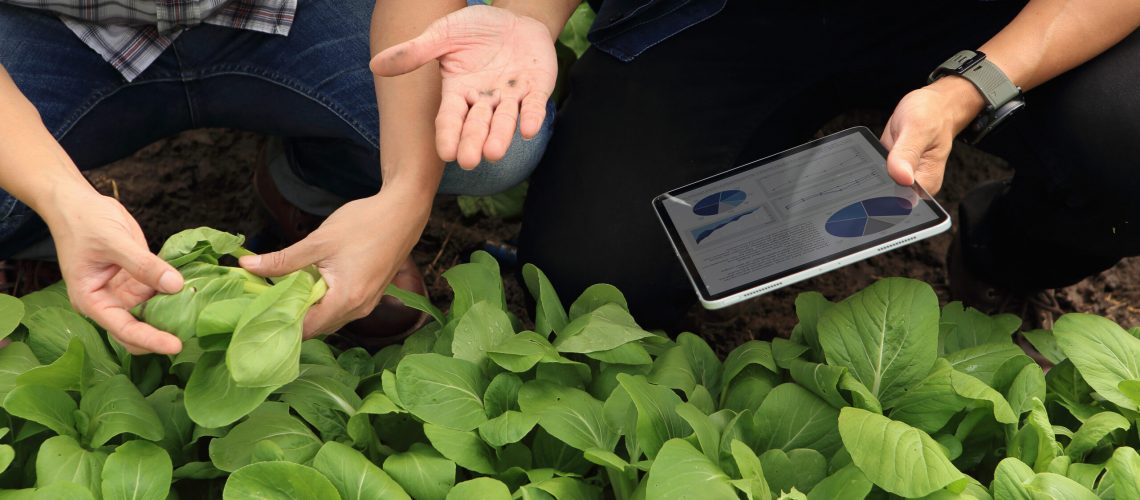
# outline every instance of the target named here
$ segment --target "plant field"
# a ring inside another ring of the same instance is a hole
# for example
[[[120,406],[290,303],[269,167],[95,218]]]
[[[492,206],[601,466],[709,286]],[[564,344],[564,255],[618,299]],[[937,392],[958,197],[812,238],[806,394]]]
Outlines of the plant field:
[[[307,269],[271,282],[218,263],[243,252],[241,237],[202,228],[174,235],[159,254],[182,270],[188,285],[182,293],[152,298],[135,312],[181,336],[186,346],[179,356],[132,356],[69,308],[62,283],[18,299],[0,295],[0,335],[13,342],[0,353],[0,498],[610,498],[623,499],[722,498],[1140,498],[1140,458],[1135,427],[1140,409],[1140,329],[1126,330],[1110,320],[1089,314],[1067,314],[1050,330],[1024,334],[1055,366],[1047,374],[1010,340],[1021,321],[1013,315],[988,316],[953,302],[940,307],[935,291],[922,281],[886,278],[836,303],[809,292],[794,300],[799,321],[787,338],[748,341],[721,358],[700,336],[685,332],[673,339],[639,328],[619,291],[607,285],[592,286],[565,310],[554,287],[536,267],[524,268],[525,286],[536,302],[532,330],[507,309],[498,263],[480,251],[443,273],[456,298],[445,313],[421,297],[394,288],[390,292],[434,319],[405,342],[371,355],[361,349],[335,350],[318,340],[300,341],[300,320],[324,284]]]

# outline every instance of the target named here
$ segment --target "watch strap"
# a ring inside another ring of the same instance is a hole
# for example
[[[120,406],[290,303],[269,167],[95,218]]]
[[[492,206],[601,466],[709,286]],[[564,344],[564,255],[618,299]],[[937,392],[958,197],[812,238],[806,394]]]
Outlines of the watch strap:
[[[960,75],[974,84],[986,100],[988,109],[996,109],[1020,96],[1021,92],[999,68],[991,62],[983,59],[965,71]]]

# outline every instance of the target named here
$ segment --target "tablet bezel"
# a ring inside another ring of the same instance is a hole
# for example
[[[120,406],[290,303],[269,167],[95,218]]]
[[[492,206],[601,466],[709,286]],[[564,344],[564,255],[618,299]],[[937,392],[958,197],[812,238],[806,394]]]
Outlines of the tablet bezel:
[[[653,207],[686,271],[703,305],[709,308],[723,307],[739,301],[730,299],[741,294],[740,300],[759,294],[750,292],[791,277],[783,286],[880,253],[874,249],[927,232],[923,237],[927,237],[950,228],[950,215],[916,182],[911,187],[921,200],[932,210],[936,217],[930,221],[907,228],[899,232],[887,234],[868,242],[830,254],[824,257],[715,294],[710,293],[667,210],[664,205],[665,200],[681,196],[688,192],[745,172],[761,168],[782,159],[858,133],[879,153],[885,164],[888,152],[868,127],[859,126],[846,129],[792,148],[739,166],[726,171],[671,190],[654,198]],[[869,251],[873,252],[854,259],[850,257]]]

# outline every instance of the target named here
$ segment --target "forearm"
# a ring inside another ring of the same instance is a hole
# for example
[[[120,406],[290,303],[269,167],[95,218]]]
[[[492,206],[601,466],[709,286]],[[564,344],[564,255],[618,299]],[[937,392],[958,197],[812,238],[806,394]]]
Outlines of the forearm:
[[[5,69],[0,65],[0,187],[25,203],[50,222],[53,213],[59,205],[58,201],[65,200],[77,190],[93,190],[63,149],[45,127],[36,109],[19,90]]]
[[[1089,60],[1113,46],[1140,26],[1140,3],[1133,0],[1033,0],[1002,30],[979,48],[996,65],[1018,86],[1027,91]],[[930,88],[952,95],[960,107],[955,110],[957,130],[962,130],[986,105],[981,96],[971,84],[962,78],[953,77],[941,79]]]
[[[414,193],[430,201],[437,189],[443,172],[443,162],[436,151],[434,119],[438,111],[441,92],[441,76],[438,63],[432,62],[410,73],[395,77],[376,77],[376,90],[380,119],[380,145],[383,188],[392,188]],[[434,21],[465,6],[464,0],[436,0],[429,2],[418,0],[378,0],[372,18],[371,49],[373,57],[384,49],[418,36]]]
[[[524,15],[538,20],[547,26],[551,33],[553,41],[558,38],[568,20],[582,0],[546,0],[542,1],[528,0],[495,0],[493,6],[506,9],[520,15]]]

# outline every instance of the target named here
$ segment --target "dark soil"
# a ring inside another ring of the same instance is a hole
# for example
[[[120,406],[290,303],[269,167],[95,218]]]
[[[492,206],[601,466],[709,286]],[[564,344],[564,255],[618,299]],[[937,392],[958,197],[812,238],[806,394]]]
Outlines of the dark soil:
[[[89,173],[89,178],[102,193],[117,196],[139,221],[155,250],[171,234],[186,228],[204,225],[249,235],[261,234],[267,220],[258,206],[249,181],[253,164],[265,138],[249,133],[220,130],[193,131],[153,144],[129,158]],[[686,328],[704,335],[719,351],[726,351],[748,339],[787,335],[795,324],[794,299],[799,292],[815,290],[837,301],[885,276],[906,276],[930,282],[944,302],[949,300],[944,259],[952,234],[944,234],[719,311],[706,311],[696,307],[689,315]],[[504,242],[516,236],[520,223],[485,217],[463,218],[453,196],[440,196],[436,200],[434,213],[413,256],[422,267],[432,298],[438,305],[450,302],[450,292],[440,274],[489,242]],[[1129,258],[1107,271],[1054,294],[1063,310],[1087,312],[1108,316],[1126,327],[1140,324],[1140,264],[1140,258]],[[945,185],[937,199],[954,215],[959,201],[972,186],[987,180],[1008,177],[1013,173],[998,159],[965,146],[956,146],[948,167]],[[823,131],[831,131],[857,124],[881,125],[883,117],[859,112],[838,118]],[[516,314],[526,318],[524,290],[509,273],[505,277],[509,304]]]

